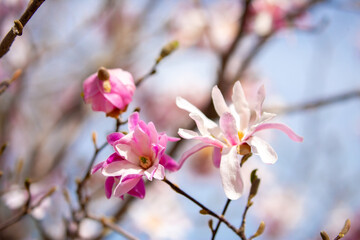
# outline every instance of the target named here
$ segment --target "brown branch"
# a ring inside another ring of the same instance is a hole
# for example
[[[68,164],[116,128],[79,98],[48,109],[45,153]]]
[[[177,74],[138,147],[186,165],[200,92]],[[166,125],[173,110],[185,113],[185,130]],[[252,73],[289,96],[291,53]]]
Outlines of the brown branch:
[[[280,114],[289,114],[304,111],[316,109],[322,107],[328,106],[328,105],[348,100],[355,98],[360,98],[360,90],[354,90],[356,91],[352,91],[327,98],[314,101],[311,102],[284,107],[273,107],[269,108],[269,111],[272,112]]]
[[[88,215],[86,217],[95,221],[101,222],[100,223],[104,226],[102,227],[108,228],[120,234],[126,238],[127,239],[131,240],[135,240],[139,239],[135,237],[117,225],[115,224],[110,220],[104,217],[97,217],[90,214],[86,214]]]
[[[220,216],[218,215],[208,208],[192,197],[181,189],[175,184],[174,184],[165,178],[164,177],[163,182],[164,182],[170,186],[174,191],[181,195],[182,195],[197,205],[202,209],[200,210],[204,210],[203,213],[213,216],[221,222],[225,223],[228,227],[230,229],[236,234],[239,236],[240,236],[239,230],[230,223],[222,216]]]
[[[23,29],[27,23],[33,15],[42,4],[46,0],[31,0],[27,8],[20,18],[19,20],[14,20],[14,25],[3,39],[0,44],[0,58],[1,58],[8,52],[16,37],[17,36],[21,36],[22,34]]]
[[[241,16],[240,21],[239,27],[236,35],[227,51],[221,56],[221,60],[220,67],[218,75],[217,84],[221,92],[225,93],[227,89],[229,84],[226,82],[225,77],[226,69],[229,61],[232,55],[234,54],[237,47],[240,43],[243,36],[245,32],[245,28],[247,24],[250,7],[252,0],[245,0],[244,7],[244,9]],[[208,106],[207,112],[208,111],[214,111],[212,106]]]
[[[213,232],[211,233],[213,233],[212,238],[212,240],[214,240],[220,226],[221,222],[222,221],[218,221],[218,222]],[[221,216],[223,216],[223,218],[231,201],[230,199],[227,199],[227,201],[223,209]]]
[[[30,213],[31,213],[32,210],[41,205],[41,204],[46,198],[51,196],[56,190],[56,188],[54,187],[52,188],[38,200],[38,202],[32,206],[31,205],[31,198],[30,187],[30,183],[29,181],[25,181],[25,184],[28,196],[27,200],[23,207],[21,212],[18,213],[11,218],[7,221],[1,224],[0,225],[0,231],[2,231],[7,228],[21,220],[23,217]]]

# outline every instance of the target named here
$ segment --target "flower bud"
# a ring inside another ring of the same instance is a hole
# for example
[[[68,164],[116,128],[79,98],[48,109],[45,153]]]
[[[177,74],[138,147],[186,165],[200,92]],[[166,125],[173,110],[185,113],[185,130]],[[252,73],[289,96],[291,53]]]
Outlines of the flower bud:
[[[132,101],[132,97],[136,88],[134,82],[132,75],[128,72],[124,71],[121,69],[107,69],[101,66],[97,73],[93,74],[84,81],[83,88],[83,97],[86,104],[91,104],[94,111],[100,111],[105,112],[107,116],[117,118],[122,112],[126,111],[128,104]]]

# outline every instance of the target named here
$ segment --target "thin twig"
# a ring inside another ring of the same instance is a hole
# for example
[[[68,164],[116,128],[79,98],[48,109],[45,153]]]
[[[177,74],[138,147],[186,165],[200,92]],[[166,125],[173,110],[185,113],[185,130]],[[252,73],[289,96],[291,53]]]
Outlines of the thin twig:
[[[247,240],[246,235],[245,237],[245,232],[246,216],[248,211],[251,206],[249,199],[248,201],[242,216],[242,222],[240,228],[240,236],[242,240]]]
[[[212,240],[214,240],[219,228],[221,224],[221,221],[218,221],[218,222],[214,231],[213,230]],[[231,201],[230,199],[227,199],[227,201],[224,207],[222,212],[222,216],[224,217],[228,207]]]
[[[171,54],[177,49],[179,45],[178,41],[172,41],[168,43],[161,49],[161,51],[154,64],[150,71],[142,77],[137,80],[135,85],[138,87],[144,80],[153,75],[157,72],[157,67],[162,60]]]
[[[0,83],[0,95],[6,91],[4,90],[7,90],[12,82],[13,82],[19,78],[22,72],[22,70],[21,69],[17,69],[14,73],[10,80],[5,80],[1,82]]]
[[[220,221],[226,224],[233,232],[239,236],[240,236],[238,229],[231,224],[222,216],[220,216],[218,215],[208,208],[192,197],[181,189],[175,184],[174,184],[165,178],[164,177],[163,182],[164,182],[170,186],[174,191],[182,195],[197,205],[209,215],[210,215],[216,218]]]
[[[139,239],[135,237],[117,225],[115,224],[110,220],[104,217],[97,217],[90,214],[86,214],[88,215],[86,217],[95,221],[96,221],[100,222],[103,226],[104,227],[108,228],[120,234],[126,238],[127,239],[131,240],[135,240]]]
[[[31,213],[32,210],[41,205],[41,204],[46,198],[51,196],[56,190],[56,189],[57,188],[53,187],[45,194],[39,199],[37,203],[32,206],[31,205],[31,199],[30,188],[26,188],[27,190],[28,197],[26,202],[23,207],[22,211],[15,215],[7,221],[1,224],[0,225],[0,231],[1,231],[7,228],[21,220],[23,217],[30,213]]]
[[[284,107],[275,107],[269,108],[270,111],[275,113],[282,114],[288,114],[309,110],[316,109],[322,107],[323,107],[336,103],[348,100],[355,98],[360,98],[360,90],[356,90],[352,91],[340,94],[327,98],[314,101],[311,102]]]
[[[95,146],[94,154],[93,154],[92,158],[89,163],[85,174],[83,178],[78,182],[77,189],[76,191],[79,203],[82,211],[85,211],[86,203],[85,199],[82,198],[82,189],[85,185],[88,179],[90,178],[91,172],[92,167],[96,159],[96,158],[100,151],[101,151],[107,146],[107,142],[105,142],[99,147]],[[120,119],[118,119],[117,117],[116,122],[115,132],[117,132],[122,123]]]
[[[24,28],[27,23],[33,15],[42,4],[46,0],[32,0],[25,11],[22,15],[19,20],[14,20],[14,25],[3,39],[0,44],[0,58],[1,58],[8,52],[16,37],[22,35],[23,28]]]

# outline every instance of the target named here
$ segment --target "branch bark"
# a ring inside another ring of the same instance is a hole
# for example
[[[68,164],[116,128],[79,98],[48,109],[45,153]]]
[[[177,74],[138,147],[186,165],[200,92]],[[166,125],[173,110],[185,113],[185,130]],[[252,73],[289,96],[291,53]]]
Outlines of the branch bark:
[[[23,29],[30,19],[45,0],[31,0],[27,8],[20,18],[20,19],[14,21],[14,25],[9,31],[3,39],[0,44],[0,58],[2,58],[9,50],[14,41],[17,36],[21,36],[22,34]]]

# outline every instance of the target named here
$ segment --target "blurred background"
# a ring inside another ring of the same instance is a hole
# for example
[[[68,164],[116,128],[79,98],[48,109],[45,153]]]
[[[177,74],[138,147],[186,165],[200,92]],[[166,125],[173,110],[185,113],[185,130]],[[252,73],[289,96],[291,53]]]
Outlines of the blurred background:
[[[8,54],[0,59],[0,81],[9,79],[18,68],[23,72],[0,97],[0,145],[9,144],[0,158],[0,222],[4,222],[24,205],[27,198],[23,183],[26,178],[32,179],[31,192],[34,199],[38,198],[55,185],[58,189],[28,216],[0,233],[0,239],[63,239],[72,228],[79,227],[79,236],[84,239],[93,239],[100,236],[106,239],[117,239],[120,235],[110,232],[102,235],[102,225],[92,220],[83,220],[77,227],[72,224],[71,208],[62,193],[65,188],[69,193],[72,207],[77,208],[75,180],[84,175],[94,150],[91,138],[93,130],[97,133],[99,145],[104,142],[107,134],[114,131],[115,121],[101,112],[93,112],[90,106],[85,105],[81,96],[83,81],[100,67],[121,68],[132,73],[136,80],[150,71],[163,46],[170,41],[179,40],[180,48],[161,62],[157,68],[157,73],[146,79],[137,89],[128,112],[123,115],[124,120],[138,106],[143,120],[154,122],[158,130],[166,131],[168,135],[177,136],[178,127],[189,128],[192,122],[186,113],[175,106],[175,96],[182,96],[203,110],[209,104],[211,88],[216,84],[220,84],[225,95],[231,96],[232,82],[240,80],[249,99],[253,97],[260,85],[264,84],[266,89],[265,110],[279,114],[275,121],[285,123],[305,139],[303,143],[292,142],[282,132],[268,131],[262,135],[275,149],[280,159],[275,165],[266,165],[254,156],[244,166],[243,175],[249,187],[249,173],[256,167],[261,181],[260,189],[248,214],[247,235],[253,235],[262,219],[266,224],[265,233],[258,239],[320,239],[319,232],[324,229],[333,237],[339,232],[348,217],[352,222],[352,227],[345,239],[353,240],[360,239],[360,80],[360,0],[253,0],[245,24],[241,25],[245,2],[238,0],[47,0],[37,11],[24,29],[22,36],[17,37]],[[207,224],[209,217],[200,215],[198,207],[173,191],[164,183],[155,180],[148,186],[145,200],[106,199],[103,188],[104,177],[95,173],[86,188],[86,193],[90,198],[88,210],[99,216],[113,216],[119,226],[141,239],[209,239],[211,234]],[[186,162],[182,170],[166,176],[213,211],[220,213],[226,201],[221,185],[219,171],[212,165],[210,149],[205,149]],[[24,0],[0,0],[0,35],[2,39],[26,8],[28,2]],[[248,190],[245,190],[245,197],[231,203],[226,218],[236,226],[240,225]],[[183,141],[172,153],[175,160],[195,142]],[[222,225],[216,239],[236,239],[235,234]],[[114,151],[108,146],[97,156],[96,163],[104,160]],[[120,130],[128,130],[125,124]],[[239,28],[242,32],[238,42]]]

